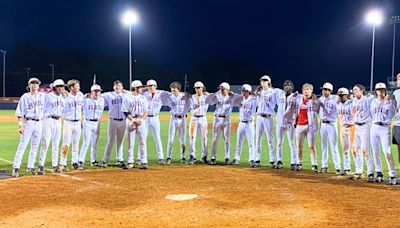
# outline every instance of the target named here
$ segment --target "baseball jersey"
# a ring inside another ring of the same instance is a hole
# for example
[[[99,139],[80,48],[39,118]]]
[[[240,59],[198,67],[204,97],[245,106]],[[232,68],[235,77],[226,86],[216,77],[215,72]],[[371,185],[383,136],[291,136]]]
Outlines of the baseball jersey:
[[[323,96],[318,99],[320,105],[321,104],[322,105],[320,109],[320,117],[321,121],[324,121],[335,122],[337,118],[337,102],[339,98],[339,97],[335,95],[331,95],[327,97],[325,97]]]
[[[52,117],[50,116],[60,117],[63,115],[65,103],[64,98],[61,94],[59,95],[57,95],[53,92],[49,92],[51,93],[46,94],[46,96],[44,108],[44,117]]]
[[[67,120],[80,120],[81,118],[82,112],[82,108],[84,97],[83,93],[79,92],[75,96],[70,93],[64,98],[65,102],[64,114],[64,118]]]
[[[300,110],[302,106],[307,108],[307,116],[309,129],[314,130],[318,130],[318,126],[317,115],[319,111],[319,106],[318,101],[313,101],[313,99],[309,99],[305,101],[305,104],[303,104],[303,101],[304,95],[300,95],[296,97],[297,99],[297,116],[300,112]]]
[[[149,115],[158,115],[160,111],[163,104],[162,101],[161,97],[165,95],[162,94],[168,93],[168,92],[160,90],[155,90],[157,91],[153,94],[149,91],[147,91],[141,94],[146,98],[149,105]]]
[[[178,93],[180,94],[176,96],[169,92],[165,92],[167,93],[163,93],[161,97],[162,101],[163,104],[170,107],[171,108],[170,113],[173,115],[186,115],[190,108],[191,95],[183,93]]]
[[[121,111],[130,113],[132,117],[137,118],[137,117],[141,117],[145,114],[144,113],[149,111],[149,106],[146,98],[142,95],[141,94],[137,95],[133,95],[129,94],[130,95],[125,96],[122,103]]]
[[[388,125],[390,125],[392,121],[393,116],[395,115],[396,107],[396,102],[391,100],[381,100],[377,98],[373,98],[370,105],[371,111],[371,118],[373,123],[380,123]]]
[[[257,97],[251,96],[250,95],[247,99],[243,98],[240,100],[239,113],[239,117],[240,121],[253,121],[257,106]]]
[[[84,99],[82,109],[83,107],[83,113],[86,119],[93,120],[97,120],[101,118],[104,108],[105,102],[103,98],[101,97],[97,98],[99,99],[90,98],[86,98]]]
[[[275,111],[275,106],[277,105],[277,101],[276,92],[274,89],[270,88],[269,88],[265,90],[261,90],[260,93],[257,97],[257,113],[260,114],[268,114],[273,115]]]
[[[39,119],[39,120],[43,118],[44,111],[44,107],[46,94],[39,92],[37,94],[33,95],[29,92],[24,94],[23,94],[21,98],[19,100],[16,110],[16,116],[18,117],[22,117],[34,119]]]
[[[276,93],[277,103],[278,107],[277,112],[277,126],[292,126],[295,122],[295,112],[297,109],[297,102],[296,97],[299,95],[293,93],[288,96],[287,97],[285,91],[277,88],[275,89]]]
[[[229,116],[231,113],[236,101],[241,99],[241,97],[239,94],[235,94],[224,96],[219,90],[218,92],[209,94],[206,100],[207,103],[212,105],[216,104],[216,108],[214,114],[218,116]]]
[[[365,123],[369,122],[371,117],[370,112],[370,108],[371,100],[375,98],[372,96],[363,96],[359,99],[355,97],[354,96],[353,103],[353,121],[356,123]]]
[[[354,123],[352,113],[353,108],[352,105],[353,104],[352,100],[347,100],[344,102],[339,102],[337,105],[337,111],[340,125],[344,126],[345,125],[353,125]]]
[[[393,95],[396,102],[396,112],[394,118],[394,123],[392,123],[396,126],[400,126],[400,89],[398,89],[393,92]]]
[[[105,102],[105,105],[108,106],[109,112],[108,114],[110,119],[125,119],[125,116],[121,110],[122,102],[123,98],[128,94],[125,93],[107,92],[100,95],[104,98]]]
[[[200,96],[194,95],[192,95],[191,100],[191,114],[194,115],[201,116],[205,116],[207,112],[209,104],[207,103],[206,102],[207,95],[204,95],[204,94]]]

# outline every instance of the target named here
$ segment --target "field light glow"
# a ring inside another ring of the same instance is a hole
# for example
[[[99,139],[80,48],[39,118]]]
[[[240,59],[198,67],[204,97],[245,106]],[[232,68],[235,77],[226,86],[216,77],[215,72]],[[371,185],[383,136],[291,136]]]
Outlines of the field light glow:
[[[383,16],[381,11],[377,10],[373,10],[369,12],[368,12],[366,16],[366,21],[370,24],[374,25],[378,25],[382,24],[383,20]]]
[[[122,15],[121,20],[121,21],[124,25],[129,26],[137,24],[138,20],[138,14],[134,11],[129,10],[127,11]]]

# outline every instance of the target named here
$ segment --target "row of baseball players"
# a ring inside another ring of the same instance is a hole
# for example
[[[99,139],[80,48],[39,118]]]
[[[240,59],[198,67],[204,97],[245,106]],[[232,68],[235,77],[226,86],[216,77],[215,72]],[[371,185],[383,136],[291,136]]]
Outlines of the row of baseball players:
[[[132,94],[124,93],[121,81],[114,82],[114,92],[100,94],[101,88],[97,85],[92,86],[90,96],[86,98],[79,90],[79,80],[69,80],[68,85],[70,92],[65,96],[63,80],[56,80],[53,84],[53,92],[46,94],[37,92],[40,82],[36,77],[29,80],[30,92],[23,95],[17,108],[21,135],[20,143],[14,161],[14,176],[18,176],[22,156],[30,138],[32,142],[28,165],[28,172],[35,173],[34,164],[40,137],[42,142],[38,173],[43,174],[45,157],[51,138],[53,141],[52,160],[54,172],[68,171],[66,157],[72,142],[72,165],[76,170],[83,167],[88,147],[91,143],[91,164],[97,166],[96,155],[100,119],[105,105],[109,106],[108,138],[103,160],[103,167],[108,165],[113,144],[117,144],[117,162],[127,168],[132,168],[134,164],[133,148],[136,134],[139,139],[139,150],[138,159],[142,168],[147,168],[147,157],[146,140],[148,128],[152,128],[160,163],[171,163],[172,147],[176,131],[180,134],[181,160],[185,163],[186,114],[190,111],[192,115],[189,123],[190,157],[187,163],[192,164],[196,161],[195,140],[199,130],[202,144],[202,163],[216,164],[217,144],[222,133],[225,144],[225,164],[239,164],[242,144],[246,136],[249,146],[249,163],[251,167],[260,166],[261,154],[261,140],[265,131],[268,140],[270,167],[282,168],[282,149],[284,134],[287,133],[291,154],[291,170],[302,170],[303,141],[307,138],[314,172],[318,172],[315,142],[318,126],[317,115],[320,114],[320,129],[322,153],[322,165],[321,172],[328,172],[328,144],[330,145],[336,172],[340,175],[350,173],[350,149],[353,153],[356,166],[354,178],[361,178],[363,171],[363,160],[362,151],[367,164],[368,180],[375,181],[372,157],[370,150],[370,140],[374,151],[377,181],[383,181],[379,147],[381,143],[388,162],[390,181],[395,182],[396,178],[393,159],[390,153],[390,122],[396,110],[396,102],[386,96],[386,86],[382,83],[376,84],[376,96],[363,96],[364,88],[360,85],[355,85],[353,89],[354,99],[350,100],[348,89],[340,88],[337,95],[332,95],[333,87],[329,82],[323,85],[322,95],[318,100],[313,93],[313,86],[307,83],[302,86],[302,94],[293,93],[293,83],[288,80],[284,82],[283,90],[271,87],[271,77],[265,75],[260,78],[260,85],[253,94],[250,84],[243,85],[240,95],[232,93],[228,83],[222,82],[217,93],[207,93],[202,82],[195,82],[195,95],[180,92],[180,84],[174,81],[170,86],[171,92],[158,90],[155,80],[149,80],[144,87],[138,79],[132,82]],[[160,134],[160,125],[158,115],[162,105],[170,106],[171,115],[166,162],[164,159]],[[230,161],[230,116],[233,106],[239,106],[239,121],[237,133],[237,143],[234,159]],[[207,161],[207,121],[206,114],[209,104],[217,104],[213,125],[213,138],[211,160]],[[340,135],[342,143],[344,167],[342,169],[338,146],[336,120],[339,115],[340,122]],[[126,128],[128,135],[128,151],[127,164],[123,163],[122,143]],[[61,116],[64,117],[63,140],[60,163],[58,168],[58,147],[61,135]],[[273,116],[277,105],[276,133],[277,137],[277,150],[275,150],[273,134]],[[81,125],[81,109],[84,115],[83,128],[83,144],[78,154]],[[253,120],[257,111],[257,115],[255,133]],[[141,91],[147,86],[147,91]]]

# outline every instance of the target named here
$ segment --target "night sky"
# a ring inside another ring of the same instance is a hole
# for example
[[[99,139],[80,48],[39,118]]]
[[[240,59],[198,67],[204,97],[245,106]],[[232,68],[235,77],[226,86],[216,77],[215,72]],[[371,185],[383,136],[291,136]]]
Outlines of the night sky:
[[[128,58],[128,30],[120,24],[119,18],[124,9],[128,7],[135,9],[140,15],[140,22],[133,30],[133,50],[134,58],[139,57],[163,69],[178,69],[183,72],[195,71],[197,66],[208,59],[216,57],[234,61],[244,61],[260,72],[271,75],[274,87],[280,87],[284,79],[292,79],[298,89],[305,82],[311,82],[318,87],[325,81],[333,82],[336,90],[340,85],[349,87],[356,83],[369,84],[372,28],[365,23],[364,17],[367,10],[377,7],[383,9],[387,17],[400,14],[400,0],[336,0],[332,1],[312,0],[297,1],[291,0],[258,0],[237,1],[219,0],[188,1],[184,0],[149,0],[127,1],[97,0],[90,1],[64,0],[0,0],[0,49],[4,49],[12,54],[18,44],[25,43],[44,48],[60,53],[76,51],[99,55],[107,55]],[[391,76],[391,68],[393,25],[387,22],[377,29],[376,36],[375,82],[384,81]],[[237,82],[256,84],[260,75],[247,75],[245,71]],[[7,65],[7,72],[18,71],[11,57]],[[213,86],[220,83],[211,77],[204,80]],[[397,56],[400,60],[400,36],[398,36]],[[118,73],[128,73],[128,66],[124,69],[117,69]],[[396,72],[400,72],[400,64],[397,60]],[[55,65],[60,69],[63,63],[59,62]],[[163,75],[157,75],[158,80]]]

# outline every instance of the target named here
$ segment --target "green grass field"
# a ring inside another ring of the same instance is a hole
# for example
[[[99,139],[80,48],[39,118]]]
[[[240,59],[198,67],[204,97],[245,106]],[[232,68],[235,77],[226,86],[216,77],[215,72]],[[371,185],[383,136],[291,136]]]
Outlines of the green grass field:
[[[6,162],[3,160],[13,161],[16,149],[18,145],[19,135],[16,122],[0,122],[0,169],[11,172],[12,168],[12,164]],[[148,156],[150,165],[157,165],[158,159],[151,131],[150,130],[147,140]],[[99,143],[97,155],[97,160],[101,162],[106,140],[107,123],[103,120],[101,127]],[[161,127],[162,141],[164,149],[164,157],[166,154],[166,150],[168,135],[168,121],[161,121]],[[283,152],[283,158],[284,168],[290,168],[290,152],[286,136]],[[264,135],[262,146],[262,165],[265,166],[269,165],[267,140]],[[180,153],[178,141],[178,137],[175,137],[175,143],[173,149],[173,156],[172,160],[175,165],[179,165]],[[241,164],[240,166],[245,167],[247,166],[248,154],[248,148],[246,140],[245,140],[242,151]],[[308,149],[305,149],[303,153],[303,167],[306,171],[311,169],[310,158]],[[218,149],[217,161],[222,164],[224,157],[222,138],[221,137]],[[233,159],[234,152],[236,145],[236,132],[234,129],[231,133],[231,159]],[[320,168],[321,162],[321,149],[319,135],[316,141],[316,147],[318,155],[318,163]],[[29,144],[27,150],[25,152],[21,168],[22,173],[24,172],[27,162],[30,146]],[[14,110],[0,110],[0,116],[14,116]],[[197,141],[196,153],[198,160],[201,156],[200,137]],[[395,161],[397,170],[399,171],[397,155],[397,152],[394,146],[392,146],[392,151]],[[212,138],[212,132],[209,128],[208,139],[209,155],[210,157]],[[46,167],[51,169],[51,151],[49,150],[47,154]],[[387,175],[387,167],[385,158],[382,155],[382,161],[386,177]],[[127,146],[127,140],[125,140],[124,147],[124,156],[126,160]],[[332,172],[334,168],[330,153],[329,166]],[[187,146],[187,158],[189,154],[188,149],[189,143],[187,130],[186,144]],[[114,150],[111,157],[111,163],[115,163],[115,150]],[[137,143],[135,146],[135,159],[137,156]],[[90,153],[88,150],[86,161],[89,161]],[[160,114],[169,116],[169,113],[165,112]],[[71,152],[70,152],[68,161],[70,161]],[[39,153],[38,151],[37,162],[39,159]],[[236,112],[231,116],[237,116]],[[354,169],[354,163],[352,160],[352,166]],[[212,112],[208,114],[212,117]]]

